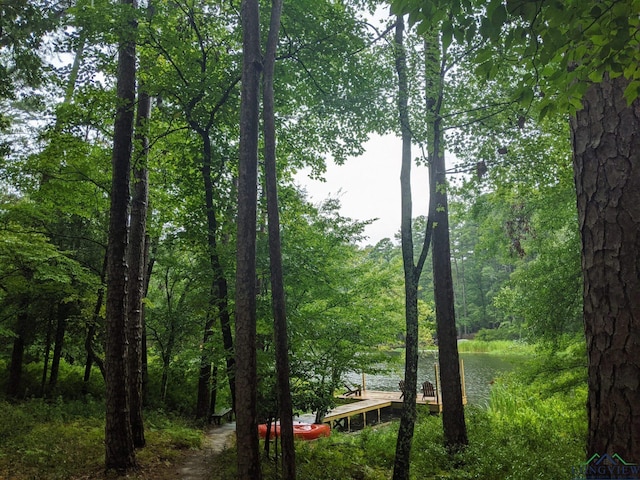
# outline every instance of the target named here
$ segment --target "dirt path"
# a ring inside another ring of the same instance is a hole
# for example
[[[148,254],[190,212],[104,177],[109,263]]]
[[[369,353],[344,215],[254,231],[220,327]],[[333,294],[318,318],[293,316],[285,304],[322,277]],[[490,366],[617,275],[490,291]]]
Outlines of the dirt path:
[[[188,456],[185,462],[176,469],[176,474],[175,478],[183,480],[207,480],[210,473],[209,467],[211,460],[211,456],[221,452],[232,445],[235,440],[235,423],[227,423],[211,428],[207,433],[202,448],[192,455]]]

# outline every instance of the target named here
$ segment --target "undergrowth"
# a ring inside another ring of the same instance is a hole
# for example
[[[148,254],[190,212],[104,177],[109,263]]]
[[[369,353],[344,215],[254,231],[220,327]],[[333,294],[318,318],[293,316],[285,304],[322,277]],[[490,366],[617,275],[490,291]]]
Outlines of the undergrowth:
[[[487,341],[486,340],[472,340],[459,341],[458,345],[458,351],[462,353],[487,353],[501,355],[510,355],[514,354],[527,355],[532,355],[535,351],[535,346],[521,341],[507,340],[493,340]]]
[[[15,404],[0,401],[0,479],[9,478],[13,480],[32,479],[84,479],[101,477],[104,466],[104,403],[90,398],[85,401],[49,401],[34,399]],[[148,472],[158,466],[164,467],[179,458],[185,450],[200,448],[203,436],[201,429],[178,417],[174,417],[158,411],[148,411],[145,416],[147,446],[138,452],[138,460],[142,467],[140,478],[155,478]]]
[[[465,412],[470,445],[460,453],[451,456],[444,447],[441,417],[422,414],[416,421],[411,460],[411,478],[415,480],[471,479],[488,480],[572,480],[573,469],[583,461],[586,436],[586,384],[582,350],[569,350],[543,360],[533,360],[528,368],[502,378],[494,384],[487,408],[467,407]],[[79,480],[103,478],[104,450],[104,403],[89,396],[84,400],[65,401],[32,399],[13,404],[0,401],[0,478],[23,479],[64,479]],[[392,478],[398,421],[349,434],[334,431],[330,437],[311,442],[297,442],[297,473],[300,480],[382,480]],[[181,418],[159,410],[145,412],[147,447],[138,452],[142,472],[127,477],[131,479],[167,479],[187,451],[200,448],[203,435],[198,427]],[[231,480],[236,478],[236,451],[230,448],[211,461],[211,480]],[[263,479],[278,480],[279,473],[273,458],[263,459]]]
[[[573,480],[574,469],[584,461],[587,423],[585,410],[586,390],[585,373],[578,352],[564,352],[560,357],[535,360],[532,366],[522,372],[507,376],[494,385],[487,409],[468,406],[465,413],[470,445],[460,453],[451,456],[444,447],[442,421],[440,417],[423,414],[416,422],[411,458],[411,479],[416,480],[472,479],[481,480]],[[297,477],[306,480],[379,480],[392,478],[398,426],[398,421],[349,434],[334,432],[330,437],[311,442],[297,442]],[[235,478],[235,450],[229,450],[219,457],[209,479],[230,480]],[[263,476],[265,480],[278,479],[275,463],[272,458],[263,460]],[[558,361],[573,367],[555,371],[556,375],[549,374],[548,367]]]

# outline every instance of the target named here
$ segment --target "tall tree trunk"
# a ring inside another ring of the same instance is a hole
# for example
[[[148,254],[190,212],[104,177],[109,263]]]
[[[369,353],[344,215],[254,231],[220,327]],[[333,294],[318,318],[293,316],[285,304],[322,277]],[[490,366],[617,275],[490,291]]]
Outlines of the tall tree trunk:
[[[69,76],[67,85],[65,89],[65,94],[63,102],[67,104],[71,102],[74,93],[77,80],[84,56],[86,41],[86,35],[85,30],[81,30],[78,39],[78,47],[77,47],[74,59]]]
[[[26,294],[20,303],[20,310],[17,319],[16,335],[14,339],[13,344],[11,359],[9,367],[9,375],[6,392],[8,397],[13,398],[18,398],[21,389],[22,369],[23,365],[24,353],[27,343],[27,337],[30,332],[30,320],[28,308],[30,302],[29,298]],[[29,274],[27,278],[29,279],[33,276]]]
[[[166,398],[168,387],[170,362],[173,357],[173,353],[175,342],[175,325],[173,321],[171,321],[169,331],[169,335],[165,349],[162,355],[162,365],[161,388],[161,398],[162,402],[166,402]]]
[[[143,379],[143,338],[145,334],[143,327],[143,302],[145,286],[145,274],[146,270],[145,255],[146,228],[148,207],[149,178],[147,165],[149,146],[148,132],[151,109],[151,100],[141,81],[139,89],[135,139],[136,163],[133,169],[133,193],[131,207],[130,243],[128,252],[130,277],[128,288],[128,322],[129,356],[128,360],[129,374],[130,415],[134,446],[139,449],[145,446],[142,387]]]
[[[212,360],[212,349],[211,340],[213,337],[213,332],[214,318],[211,305],[209,305],[206,316],[203,339],[201,349],[201,353],[197,393],[196,414],[196,418],[201,419],[207,419],[209,416],[210,400],[211,382]],[[212,299],[215,293],[211,292],[210,296]]]
[[[400,128],[402,136],[401,199],[401,243],[404,271],[405,293],[405,320],[406,324],[404,393],[400,424],[397,440],[393,476],[393,480],[405,480],[409,478],[410,468],[410,457],[416,414],[417,369],[418,363],[418,285],[414,263],[413,235],[412,231],[411,154],[411,135],[408,111],[408,85],[406,61],[406,55],[404,47],[404,19],[400,16],[396,19],[395,45],[396,69],[398,77],[398,107]]]
[[[280,436],[282,448],[282,479],[293,480],[296,476],[295,452],[293,428],[293,410],[289,380],[290,375],[286,307],[282,264],[277,176],[276,137],[274,97],[274,72],[282,6],[282,0],[272,0],[270,25],[264,62],[263,83],[263,114],[265,153],[264,157],[266,184],[271,284],[272,307],[274,318],[274,332],[276,363],[276,384],[278,404],[278,414],[280,421]]]
[[[212,370],[211,388],[210,399],[210,406],[209,410],[211,414],[215,413],[216,409],[218,392],[218,368],[217,364],[214,364]]]
[[[444,100],[444,79],[447,54],[441,47],[438,33],[433,31],[425,36],[425,63],[427,124],[431,174],[434,183],[430,193],[430,206],[434,223],[432,245],[434,296],[438,342],[443,411],[442,414],[445,446],[453,453],[468,444],[463,402],[455,316],[455,304],[451,262],[447,185],[445,161],[442,143],[443,136],[441,112]]]
[[[160,389],[162,403],[166,402],[166,397],[168,385],[170,361],[173,356],[176,334],[176,329],[173,300],[173,295],[169,280],[169,271],[168,267],[165,271],[164,280],[164,290],[166,293],[167,316],[169,320],[167,341],[165,345],[160,348],[162,360],[162,372]]]
[[[7,396],[13,398],[17,398],[20,390],[25,344],[24,336],[18,332],[14,339],[13,344],[11,360],[9,367],[9,379],[7,385]]]
[[[105,290],[104,286],[106,275],[108,256],[105,251],[103,264],[100,277],[100,287],[97,293],[97,299],[94,308],[91,321],[88,326],[85,341],[85,350],[87,354],[84,373],[82,390],[83,394],[87,393],[93,364],[96,363],[98,366],[104,379],[106,378],[106,374],[103,361],[98,357],[93,348],[93,343],[103,304]]]
[[[127,261],[129,200],[130,192],[129,188],[133,137],[136,65],[135,30],[136,26],[135,22],[123,26],[118,58],[117,87],[118,103],[114,128],[114,139],[112,159],[112,179],[108,249],[106,317],[106,350],[105,354],[106,384],[105,469],[125,472],[137,466],[130,419],[128,384],[127,293],[128,274]],[[121,0],[122,4],[135,7],[134,0]]]
[[[236,398],[237,470],[238,480],[258,480],[262,478],[260,465],[257,423],[256,296],[256,234],[257,178],[259,122],[259,92],[262,63],[260,48],[260,21],[258,0],[242,0],[241,17],[243,33],[243,65],[241,99],[238,192],[236,295],[235,309],[236,313]]]
[[[47,330],[45,342],[45,352],[43,370],[41,380],[40,392],[43,398],[47,395],[46,385],[46,381],[48,372],[52,339],[53,331],[53,311],[50,311],[48,316],[47,325]]]
[[[640,387],[640,227],[640,107],[640,98],[628,105],[622,94],[629,82],[622,77],[611,80],[606,76],[602,83],[591,85],[583,100],[583,108],[571,121],[577,203],[582,241],[583,296],[584,304],[583,311],[588,357],[588,432],[587,459],[594,455],[617,454],[628,462],[640,463]]]
[[[66,330],[67,320],[71,310],[71,305],[67,303],[60,303],[57,307],[57,322],[54,343],[54,350],[51,364],[51,368],[49,380],[49,385],[47,390],[49,393],[53,392],[56,386],[58,378],[60,362],[62,354],[62,349]]]
[[[149,401],[149,388],[148,357],[147,338],[145,304],[143,301],[142,308],[142,326],[143,330],[142,345],[142,391],[143,405],[148,405]],[[145,239],[144,262],[145,267],[144,286],[144,291],[143,296],[146,298],[148,294],[150,279],[152,273],[155,260],[154,256],[151,255],[151,237],[147,234]]]
[[[218,242],[217,237],[219,228],[214,201],[212,173],[212,160],[211,139],[208,131],[201,128],[192,121],[192,126],[200,135],[203,142],[203,162],[202,171],[205,193],[205,202],[208,228],[207,235],[210,264],[213,276],[211,288],[211,307],[215,306],[219,316],[227,367],[227,372],[233,405],[235,402],[235,385],[234,376],[235,362],[233,350],[233,340],[228,302],[228,285],[218,250]],[[210,393],[211,359],[210,350],[203,350],[202,364],[198,391],[197,418],[207,418],[210,408]],[[205,346],[213,333],[213,316],[211,313],[205,329]]]
[[[433,243],[432,248],[434,288],[440,371],[443,410],[442,414],[445,445],[451,451],[459,450],[468,444],[462,394],[459,357],[457,345],[457,333],[455,319],[454,295],[450,256],[447,189],[446,184],[444,155],[435,153],[432,168],[436,179],[435,200],[437,206],[437,212],[434,220],[436,225],[433,231]]]

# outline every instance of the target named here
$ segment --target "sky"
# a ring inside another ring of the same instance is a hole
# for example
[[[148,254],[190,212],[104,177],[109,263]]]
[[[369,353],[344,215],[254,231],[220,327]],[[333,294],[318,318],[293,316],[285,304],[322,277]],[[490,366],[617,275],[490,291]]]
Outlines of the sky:
[[[394,239],[395,234],[400,231],[401,211],[400,182],[401,156],[401,140],[394,136],[382,136],[374,135],[365,145],[365,152],[362,156],[351,158],[343,165],[337,165],[330,160],[327,163],[327,171],[324,175],[326,182],[308,179],[308,170],[300,171],[296,176],[296,183],[305,189],[311,203],[319,203],[329,197],[341,199],[341,215],[357,220],[377,219],[374,223],[366,227],[365,234],[368,238],[360,245],[374,245],[383,238]],[[412,170],[413,217],[427,214],[428,206],[428,176],[426,167],[416,167],[414,162]],[[413,151],[413,157],[417,156],[419,152]]]

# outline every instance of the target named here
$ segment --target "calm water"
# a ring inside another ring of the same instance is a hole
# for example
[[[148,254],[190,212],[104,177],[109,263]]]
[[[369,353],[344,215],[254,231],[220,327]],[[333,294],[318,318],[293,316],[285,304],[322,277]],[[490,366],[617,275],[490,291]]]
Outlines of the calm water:
[[[460,353],[464,363],[465,380],[468,403],[481,406],[487,403],[492,382],[500,375],[513,369],[516,364],[522,363],[522,357],[516,356],[500,356],[492,354],[476,353]],[[400,354],[391,354],[391,370],[385,373],[365,375],[366,388],[371,390],[392,391],[398,391],[398,381],[403,378],[404,362]],[[437,361],[437,352],[421,352],[419,360],[418,377],[419,385],[426,380],[434,382],[434,365]],[[354,373],[348,376],[349,380],[353,383],[362,384],[362,375]]]

